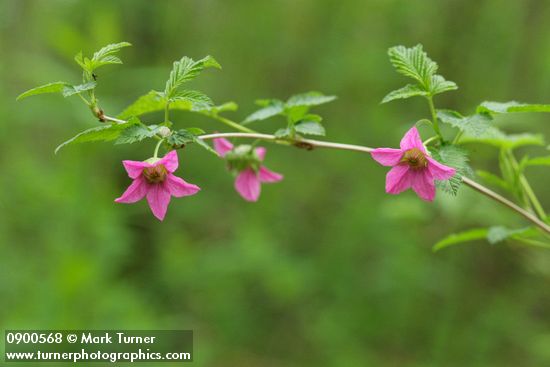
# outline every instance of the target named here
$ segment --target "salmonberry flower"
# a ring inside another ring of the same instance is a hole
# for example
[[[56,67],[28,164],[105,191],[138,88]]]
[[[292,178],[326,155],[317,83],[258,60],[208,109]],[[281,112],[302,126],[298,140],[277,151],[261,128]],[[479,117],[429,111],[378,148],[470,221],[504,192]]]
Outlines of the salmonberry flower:
[[[151,210],[155,217],[162,221],[164,218],[172,196],[177,197],[182,197],[196,194],[200,189],[198,186],[188,183],[181,178],[172,174],[178,167],[178,157],[176,151],[172,150],[161,159],[157,158],[151,158],[143,162],[126,160],[122,162],[130,178],[134,180],[125,192],[118,198],[114,201],[118,203],[134,203],[146,197]]]
[[[384,148],[374,149],[371,153],[372,157],[380,164],[393,167],[388,173],[386,177],[386,192],[392,194],[398,194],[412,187],[412,188],[421,199],[428,201],[432,201],[435,196],[435,189],[434,180],[446,180],[451,178],[456,173],[455,169],[444,165],[431,158],[425,148],[419,135],[417,128],[413,126],[405,135],[400,143],[400,149]]]
[[[226,159],[230,170],[236,172],[235,189],[246,201],[257,201],[260,195],[261,187],[261,183],[272,183],[280,181],[284,178],[281,174],[271,171],[261,164],[265,157],[266,152],[266,148],[262,147],[253,148],[251,145],[242,145],[235,147],[227,140],[223,138],[214,139],[214,147],[218,154]]]

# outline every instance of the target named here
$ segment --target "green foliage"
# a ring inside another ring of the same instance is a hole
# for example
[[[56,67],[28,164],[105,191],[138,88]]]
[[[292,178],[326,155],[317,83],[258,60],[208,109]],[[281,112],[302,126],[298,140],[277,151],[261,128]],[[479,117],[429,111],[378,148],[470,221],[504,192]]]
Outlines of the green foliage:
[[[139,123],[139,120],[135,119],[132,119],[128,121],[120,124],[116,123],[104,125],[99,126],[85,130],[68,140],[59,145],[55,150],[56,155],[61,148],[63,148],[68,145],[76,143],[90,142],[99,141],[111,141],[117,139],[121,135],[123,131]]]
[[[479,177],[487,183],[494,186],[497,186],[507,191],[512,191],[513,188],[511,186],[507,181],[496,175],[487,171],[481,170],[477,170],[479,171],[476,171],[477,176]]]
[[[166,138],[166,142],[173,148],[180,148],[190,143],[196,143],[196,144],[217,156],[218,156],[217,152],[209,145],[201,139],[200,140],[199,135],[204,134],[204,130],[197,128],[187,128],[174,131]]]
[[[199,75],[201,71],[207,68],[213,67],[221,69],[220,65],[212,56],[207,56],[201,60],[195,61],[188,57],[184,56],[182,59],[173,63],[173,68],[167,81],[165,86],[164,97],[170,101],[175,96],[178,89],[182,84],[193,79]]]
[[[84,91],[92,90],[96,87],[96,83],[92,81],[92,82],[85,83],[80,85],[72,86],[69,85],[64,88],[63,87],[62,93],[64,97],[68,97],[74,95],[74,94],[78,94]]]
[[[451,234],[442,239],[435,244],[432,249],[433,251],[437,251],[450,246],[466,242],[483,239],[486,239],[487,235],[489,231],[487,228],[476,228],[457,233]]]
[[[489,132],[493,128],[491,124],[491,119],[490,115],[483,113],[479,113],[469,116],[464,117],[458,112],[450,110],[437,110],[437,116],[438,120],[459,129],[468,136],[473,137],[478,137],[483,136]]]
[[[495,127],[492,127],[484,133],[478,136],[465,135],[461,138],[461,142],[466,143],[481,143],[495,146],[500,148],[511,149],[530,145],[539,146],[544,145],[544,137],[540,134],[523,133],[521,134],[506,134]]]
[[[141,141],[147,138],[151,138],[158,134],[161,126],[155,125],[150,125],[148,126],[140,123],[133,126],[131,126],[123,130],[117,139],[115,144],[129,144]],[[138,120],[134,116],[133,119]]]
[[[125,47],[131,46],[131,44],[127,42],[121,42],[114,44],[110,44],[102,48],[98,51],[94,53],[91,59],[83,56],[82,52],[78,53],[75,57],[75,61],[81,66],[84,71],[90,75],[97,69],[102,66],[112,64],[122,64],[121,59],[115,55],[121,49]]]
[[[467,151],[464,149],[455,145],[444,145],[438,148],[431,148],[430,152],[431,152],[434,159],[443,164],[452,167],[456,169],[456,174],[448,180],[440,181],[436,181],[436,186],[444,191],[453,195],[457,194],[459,188],[462,183],[462,177],[471,175],[472,171],[469,165],[469,161]]]
[[[427,55],[423,50],[422,45],[419,44],[411,48],[407,48],[403,46],[396,46],[389,49],[388,53],[390,61],[398,73],[414,79],[417,83],[416,89],[409,85],[389,93],[382,101],[384,103],[392,100],[412,97],[413,96],[433,96],[447,91],[454,90],[458,88],[454,82],[445,80],[441,75],[437,75],[438,65],[432,60]]]
[[[124,119],[134,116],[140,116],[144,114],[160,111],[164,110],[168,102],[161,92],[152,90],[148,93],[140,97],[116,117]],[[191,91],[183,91],[178,93],[176,97],[169,105],[170,110],[199,111],[207,110],[211,108],[212,102],[209,97],[199,92]]]
[[[286,117],[288,127],[276,130],[275,135],[280,138],[289,137],[293,138],[296,133],[308,135],[317,135],[321,136],[325,135],[325,129],[321,123],[322,117],[318,115],[309,113],[310,107],[327,103],[336,99],[336,96],[328,96],[318,92],[309,92],[291,96],[286,102],[276,99],[267,99],[257,100],[256,104],[263,107],[250,115],[243,121],[243,125],[256,121],[264,120],[274,116],[282,116]]]
[[[69,86],[69,84],[64,82],[55,82],[46,84],[26,91],[20,94],[15,100],[19,100],[35,95],[49,93],[61,93],[65,87]]]
[[[404,87],[393,91],[387,94],[380,103],[386,103],[398,99],[404,99],[409,98],[415,96],[425,96],[429,93],[417,85],[409,84]]]
[[[478,106],[477,111],[486,113],[497,114],[519,112],[550,112],[550,104],[528,104],[520,103],[515,101],[503,102],[495,102],[485,101]]]
[[[521,165],[525,167],[526,166],[550,166],[550,156],[546,156],[544,157],[527,158],[524,160],[522,160]]]

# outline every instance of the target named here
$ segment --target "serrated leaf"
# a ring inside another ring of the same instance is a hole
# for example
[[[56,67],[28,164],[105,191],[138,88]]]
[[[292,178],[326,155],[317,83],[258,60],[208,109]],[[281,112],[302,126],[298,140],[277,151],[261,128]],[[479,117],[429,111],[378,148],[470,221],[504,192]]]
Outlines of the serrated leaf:
[[[186,128],[186,130],[192,134],[197,136],[200,135],[205,134],[205,131],[203,129],[199,128]]]
[[[289,137],[291,133],[289,128],[288,127],[286,128],[282,128],[277,130],[274,134],[275,137],[278,138],[285,138]]]
[[[271,117],[281,114],[284,110],[284,104],[280,101],[275,100],[271,100],[271,104],[267,105],[251,114],[244,120],[242,124],[247,124],[256,121],[264,120]]]
[[[467,151],[455,145],[444,145],[438,149],[432,148],[430,151],[434,159],[443,164],[452,167],[456,169],[456,173],[450,180],[436,181],[436,186],[444,191],[453,195],[457,194],[458,190],[462,183],[462,176],[471,176],[472,171],[468,163],[469,161]]]
[[[151,138],[155,136],[159,131],[160,127],[156,125],[151,125],[137,124],[122,131],[114,144],[129,144],[141,141],[147,138]]]
[[[428,95],[428,92],[420,88],[418,85],[409,84],[404,87],[393,91],[387,94],[380,103],[386,103],[398,99],[404,99],[409,98],[415,96],[424,96]]]
[[[495,127],[491,127],[482,134],[477,136],[473,136],[465,134],[461,139],[462,143],[474,142],[475,143],[481,143],[495,146],[501,148],[512,149],[524,146],[532,145],[537,146],[544,145],[544,137],[539,134],[521,133],[523,134],[506,134],[497,128]]]
[[[316,91],[304,93],[291,96],[285,104],[287,108],[302,106],[314,106],[324,104],[332,101],[336,99],[336,96],[328,96]]]
[[[148,93],[140,97],[123,111],[123,112],[118,115],[118,118],[123,119],[133,116],[139,116],[144,114],[162,110],[164,109],[166,104],[166,100],[158,94],[158,92],[152,90]]]
[[[477,228],[461,232],[452,234],[447,236],[439,241],[433,246],[432,250],[437,251],[450,246],[466,242],[477,240],[486,239],[489,230],[486,228]]]
[[[485,101],[480,104],[477,109],[478,112],[484,112],[494,114],[504,113],[521,112],[550,112],[550,104],[528,104],[520,103],[515,101],[501,102],[497,102]]]
[[[311,120],[303,120],[295,124],[295,130],[300,133],[308,135],[312,135],[323,136],[327,133],[326,132],[324,128],[319,122]]]
[[[46,84],[26,91],[20,94],[15,100],[20,100],[28,97],[34,95],[49,93],[58,93],[62,92],[65,87],[71,85],[65,82],[55,82]]]
[[[55,154],[62,148],[70,144],[87,142],[100,141],[111,141],[117,139],[124,130],[135,125],[137,122],[133,119],[129,121],[121,124],[117,124],[103,125],[85,130],[68,140],[59,145],[55,150]]]
[[[178,91],[174,93],[171,99],[170,103],[177,102],[187,102],[191,103],[191,109],[196,111],[203,110],[208,110],[213,104],[212,100],[205,94],[201,92],[192,90],[185,90],[183,91]]]
[[[201,147],[214,154],[218,157],[218,153],[209,145],[198,137],[195,133],[199,130],[203,133],[201,129],[192,128],[190,129],[182,129],[175,131],[173,131],[171,135],[166,138],[167,143],[175,147],[185,146],[190,143],[195,143]]]
[[[403,46],[396,46],[389,49],[388,53],[390,60],[396,71],[406,76],[413,78],[422,85],[427,92],[430,89],[431,79],[438,69],[438,64],[431,60],[423,50],[422,45],[419,44],[411,48],[407,48]]]
[[[90,64],[86,62],[86,60],[81,58],[82,61],[76,60],[82,66],[81,61],[84,65],[89,64],[89,70],[86,70],[90,72],[102,66],[110,64],[121,64],[122,62],[118,57],[113,55],[125,47],[131,46],[131,44],[127,42],[119,42],[121,43],[110,44],[102,48],[98,51],[93,54]]]
[[[92,81],[92,82],[85,83],[80,85],[72,86],[73,85],[68,85],[63,88],[62,93],[64,97],[68,97],[81,92],[93,89],[96,87],[96,83]]]
[[[469,136],[475,137],[482,136],[492,129],[491,118],[489,115],[482,113],[464,117],[455,111],[449,110],[437,110],[437,116],[438,120],[459,129]]]
[[[160,111],[164,110],[167,102],[162,93],[157,91],[152,90],[147,94],[138,98],[136,101],[129,106],[121,113],[117,117],[121,119],[125,119],[131,116],[140,116],[144,114]],[[170,103],[170,110],[197,111],[202,111],[202,107],[206,105],[203,103],[196,103],[194,106],[190,99],[178,99],[180,100],[175,100]]]
[[[442,93],[449,91],[458,89],[458,87],[455,82],[445,80],[441,75],[434,75],[431,80],[431,84],[430,95],[434,95]]]
[[[234,102],[230,101],[232,102],[227,102],[217,106],[212,106],[200,111],[209,114],[217,115],[221,112],[230,111],[235,111],[238,109],[238,105]]]
[[[184,56],[182,59],[173,63],[173,68],[167,81],[166,84],[164,93],[167,99],[171,99],[178,88],[184,83],[195,78],[203,70],[207,68],[213,67],[221,69],[220,65],[212,56],[207,56],[201,60],[195,61],[193,59]]]

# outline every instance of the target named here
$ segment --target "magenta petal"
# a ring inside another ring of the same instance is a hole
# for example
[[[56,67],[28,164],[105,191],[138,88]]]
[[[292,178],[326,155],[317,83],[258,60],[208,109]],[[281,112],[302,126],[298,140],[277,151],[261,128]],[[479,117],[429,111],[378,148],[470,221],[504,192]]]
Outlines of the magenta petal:
[[[402,157],[403,153],[400,149],[384,148],[378,148],[371,151],[371,155],[373,159],[384,166],[394,166],[398,164]]]
[[[411,174],[408,165],[397,165],[388,172],[386,176],[386,192],[392,194],[398,194],[402,192],[411,187]]]
[[[259,177],[259,181],[267,183],[272,183],[280,181],[283,179],[283,175],[280,174],[272,171],[263,166],[261,166],[258,173]]]
[[[151,167],[150,163],[138,161],[125,160],[122,162],[130,178],[135,179],[141,176],[143,169],[147,167]]]
[[[415,125],[405,134],[400,143],[400,146],[402,150],[407,150],[411,149],[416,148],[422,151],[422,152],[426,152],[418,131]]]
[[[256,156],[257,155],[262,162],[265,158],[266,153],[267,149],[264,147],[259,147],[255,149]]]
[[[148,185],[143,178],[139,177],[140,178],[135,179],[132,183],[127,189],[119,198],[115,199],[115,202],[120,203],[134,203],[144,198],[147,193],[148,189]]]
[[[171,150],[173,151],[168,152],[164,157],[154,164],[154,166],[157,166],[161,164],[165,167],[168,172],[173,173],[178,167],[178,158],[177,153],[175,150]]]
[[[193,184],[188,183],[181,178],[176,176],[172,174],[168,174],[164,184],[165,187],[173,197],[181,197],[193,195],[197,193],[200,189],[199,187]]]
[[[250,168],[248,168],[240,173],[237,177],[235,181],[235,188],[244,199],[248,201],[257,201],[259,197],[260,193],[260,181],[256,172]]]
[[[164,186],[163,184],[155,184],[151,185],[147,194],[147,200],[150,207],[153,213],[161,222],[164,218],[171,198],[170,193]]]
[[[435,190],[434,179],[432,175],[428,169],[422,169],[424,170],[414,172],[414,175],[412,179],[412,187],[413,189],[421,199],[428,201],[433,201],[435,197]]]
[[[426,157],[429,163],[428,168],[434,179],[441,180],[446,180],[452,178],[456,174],[456,170],[452,167],[446,166],[438,162],[434,159],[430,157]]]
[[[214,148],[217,153],[221,156],[224,157],[227,153],[233,149],[233,144],[226,139],[224,138],[215,138],[217,139],[213,139]]]

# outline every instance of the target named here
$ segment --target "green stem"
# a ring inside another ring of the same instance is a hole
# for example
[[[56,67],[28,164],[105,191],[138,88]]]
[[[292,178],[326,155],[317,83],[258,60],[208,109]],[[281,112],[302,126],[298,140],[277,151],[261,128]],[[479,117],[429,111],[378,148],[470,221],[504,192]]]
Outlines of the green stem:
[[[256,131],[248,128],[238,123],[218,115],[209,115],[213,118],[239,131],[247,133],[257,133]]]
[[[437,116],[433,100],[433,97],[430,95],[426,97],[428,102],[429,107],[432,118],[432,121],[434,130],[441,140],[441,143],[445,141],[439,127]]]
[[[524,174],[520,171],[519,165],[512,151],[509,151],[510,160],[513,166],[517,173],[519,180],[519,182],[522,187],[525,194],[531,203],[535,211],[539,217],[543,220],[547,221],[547,216],[541,204],[533,190]]]
[[[90,106],[90,102],[84,97],[80,94],[82,93],[77,93],[77,94],[87,106]]]
[[[170,123],[169,118],[169,107],[170,103],[168,102],[167,101],[165,106],[164,113],[164,124],[167,125]]]
[[[160,147],[164,141],[164,139],[161,139],[157,144],[154,151],[154,158],[158,158],[158,154]]]

